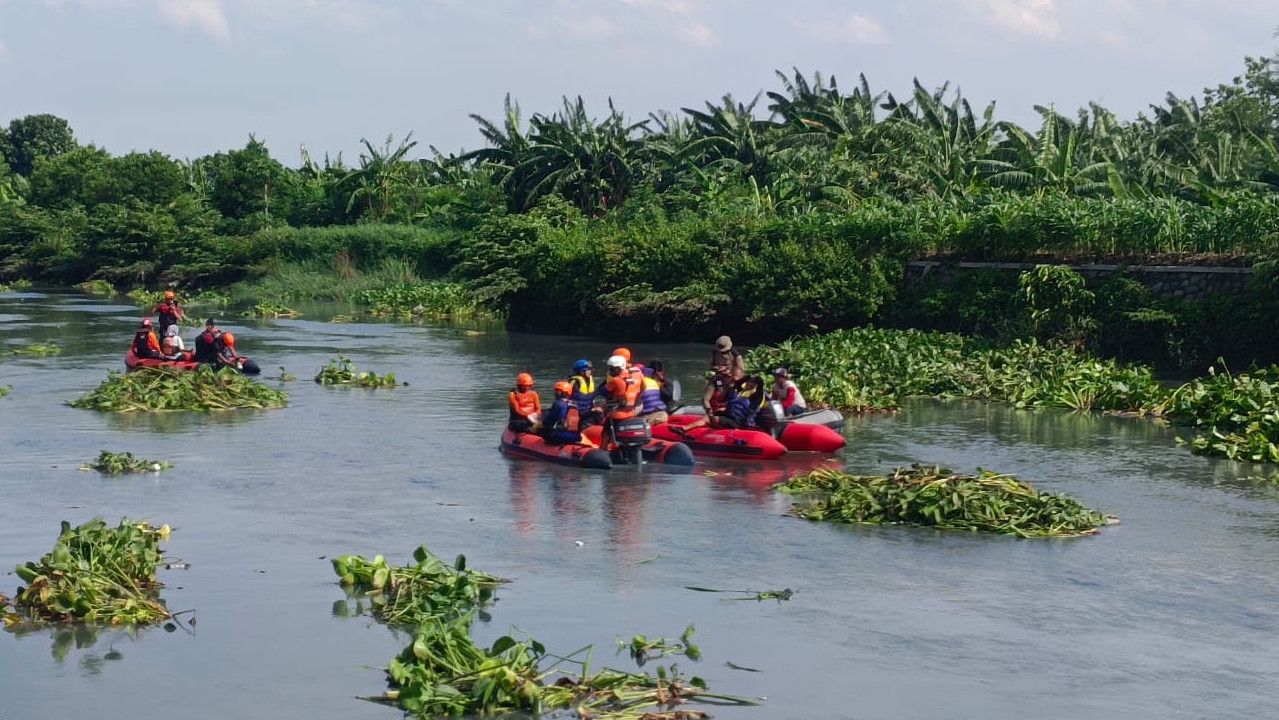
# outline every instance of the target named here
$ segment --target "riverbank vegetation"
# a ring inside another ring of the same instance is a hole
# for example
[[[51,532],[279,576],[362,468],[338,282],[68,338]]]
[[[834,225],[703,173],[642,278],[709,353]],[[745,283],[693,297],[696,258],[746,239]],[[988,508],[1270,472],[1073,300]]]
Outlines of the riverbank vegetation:
[[[79,467],[83,470],[95,470],[107,475],[136,474],[158,472],[172,467],[172,463],[162,460],[153,460],[135,457],[131,452],[114,452],[103,449],[97,459]]]
[[[820,469],[792,478],[779,487],[779,491],[798,496],[791,513],[808,520],[864,524],[900,524],[1012,535],[1019,537],[1064,537],[1092,534],[1108,523],[1107,517],[1063,496],[1040,492],[1012,476],[983,471],[976,475],[955,473],[945,468],[916,464],[885,475],[858,476],[828,469]]]
[[[0,175],[0,277],[66,284],[98,279],[120,287],[174,285],[186,292],[241,283],[233,294],[246,305],[341,297],[375,305],[391,316],[457,316],[460,310],[498,313],[520,328],[636,336],[747,333],[760,338],[783,337],[809,324],[826,330],[869,322],[941,329],[949,322],[983,324],[999,307],[973,301],[959,318],[929,287],[903,291],[904,262],[919,256],[992,260],[1253,263],[1279,249],[1279,91],[1275,60],[1248,58],[1240,75],[1195,97],[1166,96],[1136,118],[1122,119],[1096,103],[1075,112],[1042,106],[1035,125],[1012,124],[945,84],[934,89],[917,82],[903,93],[874,89],[865,77],[848,86],[822,74],[779,73],[774,85],[749,102],[731,98],[634,119],[611,106],[597,116],[579,98],[528,116],[508,97],[496,119],[475,115],[483,147],[455,156],[426,154],[412,137],[365,143],[357,163],[303,153],[296,168],[281,163],[254,137],[243,147],[180,162],[155,151],[118,156],[78,143],[66,122],[48,114],[15,119],[0,148],[10,162]],[[1258,310],[1268,297],[1259,288],[1244,302],[1136,303],[1125,290],[1105,293],[1095,292],[1096,319],[1143,332],[1094,332],[1094,351],[1125,356],[1153,348],[1173,361],[1198,368],[1222,354],[1235,364],[1279,358],[1275,316]]]
[[[331,562],[343,588],[371,599],[371,614],[384,623],[413,628],[413,641],[390,663],[386,671],[390,690],[367,699],[391,704],[418,718],[519,714],[537,715],[574,709],[581,717],[626,719],[698,718],[707,716],[700,711],[679,709],[684,703],[701,701],[722,704],[754,704],[753,700],[709,693],[702,678],[683,678],[674,666],[658,668],[654,675],[607,669],[591,670],[589,647],[567,656],[553,655],[536,639],[502,636],[487,648],[476,644],[471,629],[480,609],[490,604],[502,580],[493,575],[469,569],[462,555],[449,565],[423,546],[414,551],[412,565],[392,566],[380,555],[370,559],[352,555],[333,558]],[[690,625],[678,644],[636,636],[631,641],[633,658],[644,663],[677,651],[696,662],[701,652],[690,640],[693,630]],[[573,674],[561,668],[579,666],[581,671]]]
[[[1,608],[5,625],[84,622],[116,625],[157,623],[173,617],[157,594],[162,586],[155,575],[163,557],[159,544],[171,534],[168,525],[156,527],[144,522],[122,520],[114,529],[99,518],[73,528],[65,520],[53,550],[39,560],[18,566],[15,573],[26,586],[19,588],[9,606]]]
[[[143,368],[127,373],[111,372],[106,380],[96,389],[69,403],[72,407],[109,412],[207,411],[235,409],[267,409],[284,407],[287,401],[285,393],[257,382],[237,372],[216,371],[203,366],[190,371],[167,368]]]

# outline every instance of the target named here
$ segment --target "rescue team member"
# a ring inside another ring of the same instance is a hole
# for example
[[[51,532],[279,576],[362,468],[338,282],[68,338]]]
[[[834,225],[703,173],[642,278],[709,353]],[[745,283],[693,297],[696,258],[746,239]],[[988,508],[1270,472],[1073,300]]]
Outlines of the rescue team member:
[[[172,325],[179,325],[184,316],[184,312],[176,300],[176,293],[172,290],[165,290],[163,296],[163,301],[153,308],[152,313],[157,314],[160,333],[163,336],[167,335],[167,328]]]
[[[652,378],[658,382],[660,386],[661,400],[668,412],[676,408],[676,401],[674,395],[673,383],[669,380],[664,369],[664,365],[661,360],[652,360],[646,368],[652,371]]]
[[[606,399],[612,410],[610,418],[618,420],[634,417],[643,410],[639,399],[642,391],[642,379],[638,379],[629,372],[625,358],[619,355],[614,355],[607,360],[609,378],[605,386]]]
[[[627,374],[640,389],[642,394],[644,386],[644,379],[650,372],[641,365],[634,364],[631,351],[625,347],[619,347],[614,350],[612,355],[615,357],[620,357],[624,359]],[[644,411],[642,407],[637,407],[636,412],[638,414]]]
[[[516,432],[531,432],[539,425],[541,409],[540,399],[537,392],[533,390],[534,382],[533,378],[530,374],[525,372],[517,375],[515,388],[508,393],[509,414],[508,428]]]
[[[569,380],[571,388],[571,399],[579,414],[581,428],[600,424],[603,420],[603,414],[601,410],[594,407],[595,398],[603,388],[597,389],[593,373],[593,365],[588,359],[578,359],[573,366],[573,374]]]
[[[214,319],[210,318],[205,320],[205,329],[196,339],[194,343],[194,360],[198,362],[217,364],[218,350],[216,344],[220,331],[217,327]]]
[[[745,374],[744,361],[741,351],[735,348],[730,337],[726,335],[720,337],[716,340],[711,355],[710,367],[714,373],[724,375],[734,382],[741,380]]]
[[[573,389],[569,381],[559,381],[554,384],[555,400],[547,409],[542,418],[543,437],[550,444],[576,444],[584,442],[580,431],[580,417],[578,408],[571,400]]]
[[[791,379],[787,368],[779,367],[774,370],[774,383],[771,389],[771,399],[780,402],[786,415],[790,416],[802,414],[807,411],[806,401],[800,392],[795,382]]]
[[[706,410],[706,416],[682,427],[670,426],[675,432],[682,434],[694,428],[709,426],[727,429],[740,429],[753,427],[758,407],[749,396],[755,391],[754,380],[747,378],[736,384],[724,375],[717,375],[709,384],[713,392],[703,406]]]
[[[154,331],[150,317],[142,319],[136,332],[132,347],[135,356],[141,359],[161,359],[161,347]]]
[[[219,333],[214,342],[215,347],[217,368],[228,367],[239,371],[242,366],[242,357],[237,354],[235,347],[235,339],[234,334],[228,331]]]
[[[643,417],[650,426],[667,422],[669,418],[668,412],[674,405],[667,402],[668,394],[664,383],[665,375],[661,361],[653,361],[649,367],[653,372],[652,376],[641,375],[641,382],[642,391],[640,397],[643,407]]]

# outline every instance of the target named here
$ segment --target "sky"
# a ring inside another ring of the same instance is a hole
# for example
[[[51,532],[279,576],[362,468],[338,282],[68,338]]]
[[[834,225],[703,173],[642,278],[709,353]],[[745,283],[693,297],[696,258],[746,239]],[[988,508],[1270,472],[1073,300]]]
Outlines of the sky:
[[[1130,119],[1170,91],[1185,96],[1240,74],[1244,56],[1271,55],[1278,44],[1279,0],[575,0],[0,0],[0,121],[46,111],[68,119],[79,139],[119,153],[155,149],[183,159],[244,145],[251,132],[286,164],[297,165],[303,145],[316,157],[341,154],[348,163],[357,161],[362,137],[374,143],[413,132],[423,156],[431,144],[449,153],[482,145],[471,113],[499,119],[508,92],[527,114],[554,111],[563,95],[582,95],[595,113],[605,114],[608,100],[639,120],[652,111],[696,107],[729,93],[742,100],[779,86],[775,70],[819,71],[849,87],[865,72],[873,88],[907,95],[915,77],[931,88],[948,80],[977,106],[997,100],[999,117],[1036,125],[1036,103],[1070,111],[1095,100]]]

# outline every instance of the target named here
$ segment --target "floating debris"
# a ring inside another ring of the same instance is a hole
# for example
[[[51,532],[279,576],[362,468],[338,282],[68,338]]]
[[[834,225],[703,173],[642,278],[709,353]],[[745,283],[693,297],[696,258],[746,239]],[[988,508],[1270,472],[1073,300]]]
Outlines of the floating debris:
[[[240,313],[241,317],[279,319],[284,319],[301,317],[301,313],[293,309],[286,306],[266,303],[258,303],[251,308]]]
[[[343,356],[338,356],[320,369],[314,379],[316,383],[324,385],[347,385],[370,388],[395,387],[398,383],[393,373],[388,373],[380,376],[375,373],[358,371],[351,360]]]
[[[156,569],[164,560],[158,544],[170,536],[169,525],[155,527],[147,523],[124,520],[115,528],[108,527],[102,519],[97,518],[74,528],[64,521],[54,549],[36,562],[29,562],[17,567],[16,572],[26,587],[20,587],[14,598],[2,608],[5,627],[28,623],[65,623],[148,624],[161,622],[174,617],[156,595],[162,586],[156,577]]]
[[[80,466],[81,470],[96,470],[105,474],[114,476],[129,473],[145,473],[158,472],[171,468],[172,464],[166,461],[137,458],[130,452],[117,453],[106,450],[102,450],[98,458],[91,462]]]
[[[1014,535],[1020,537],[1074,536],[1092,534],[1111,521],[1106,515],[1089,509],[1064,496],[1040,492],[1012,476],[983,471],[978,475],[964,475],[936,466],[915,464],[882,476],[857,476],[830,469],[819,469],[791,479],[779,486],[779,491],[800,496],[791,512],[804,519],[867,524],[904,524]]]
[[[202,366],[193,371],[170,368],[142,368],[126,374],[114,372],[95,390],[68,404],[73,407],[107,412],[172,411],[179,410],[204,411],[234,409],[264,409],[285,407],[288,398],[282,391],[265,386],[239,373],[226,370],[218,371]]]

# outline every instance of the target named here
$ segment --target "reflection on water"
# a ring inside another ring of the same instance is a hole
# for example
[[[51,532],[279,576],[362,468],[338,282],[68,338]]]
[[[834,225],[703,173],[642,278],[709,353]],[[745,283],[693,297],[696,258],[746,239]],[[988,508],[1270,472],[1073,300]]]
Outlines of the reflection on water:
[[[531,371],[545,390],[581,356],[601,365],[616,343],[449,327],[326,323],[320,308],[299,320],[243,321],[245,343],[264,368],[287,367],[303,381],[287,385],[289,407],[265,412],[107,416],[64,406],[118,367],[138,310],[60,295],[0,295],[0,342],[58,342],[66,351],[55,358],[0,362],[0,382],[15,388],[0,404],[0,569],[41,556],[62,519],[141,517],[174,526],[169,551],[195,567],[165,593],[200,614],[200,633],[88,634],[73,628],[0,636],[0,717],[87,717],[146,698],[151,714],[185,717],[253,717],[289,698],[287,714],[319,719],[400,717],[393,709],[348,699],[382,690],[381,667],[409,641],[404,630],[383,631],[368,616],[368,599],[339,589],[327,557],[383,554],[399,564],[420,544],[511,580],[476,633],[482,643],[518,626],[554,649],[611,648],[619,636],[674,633],[693,621],[705,660],[689,667],[724,693],[769,696],[766,708],[715,708],[716,718],[1229,717],[1275,717],[1279,661],[1271,640],[1279,631],[1279,469],[1193,456],[1173,445],[1177,430],[1153,422],[1057,411],[1025,412],[981,403],[910,401],[895,415],[849,418],[847,447],[836,461],[793,454],[772,465],[710,460],[678,473],[656,465],[599,472],[503,458],[497,448],[514,373]],[[1123,518],[1097,536],[1051,543],[893,527],[850,527],[797,521],[772,486],[792,475],[826,465],[877,473],[914,461],[1006,472]],[[306,375],[337,353],[411,383],[389,391],[352,392],[314,386]],[[105,481],[73,470],[105,447],[175,462],[170,473]],[[686,387],[696,387],[707,356],[703,345],[634,346],[640,358],[660,357]],[[795,589],[786,603],[728,602],[687,587]]]

